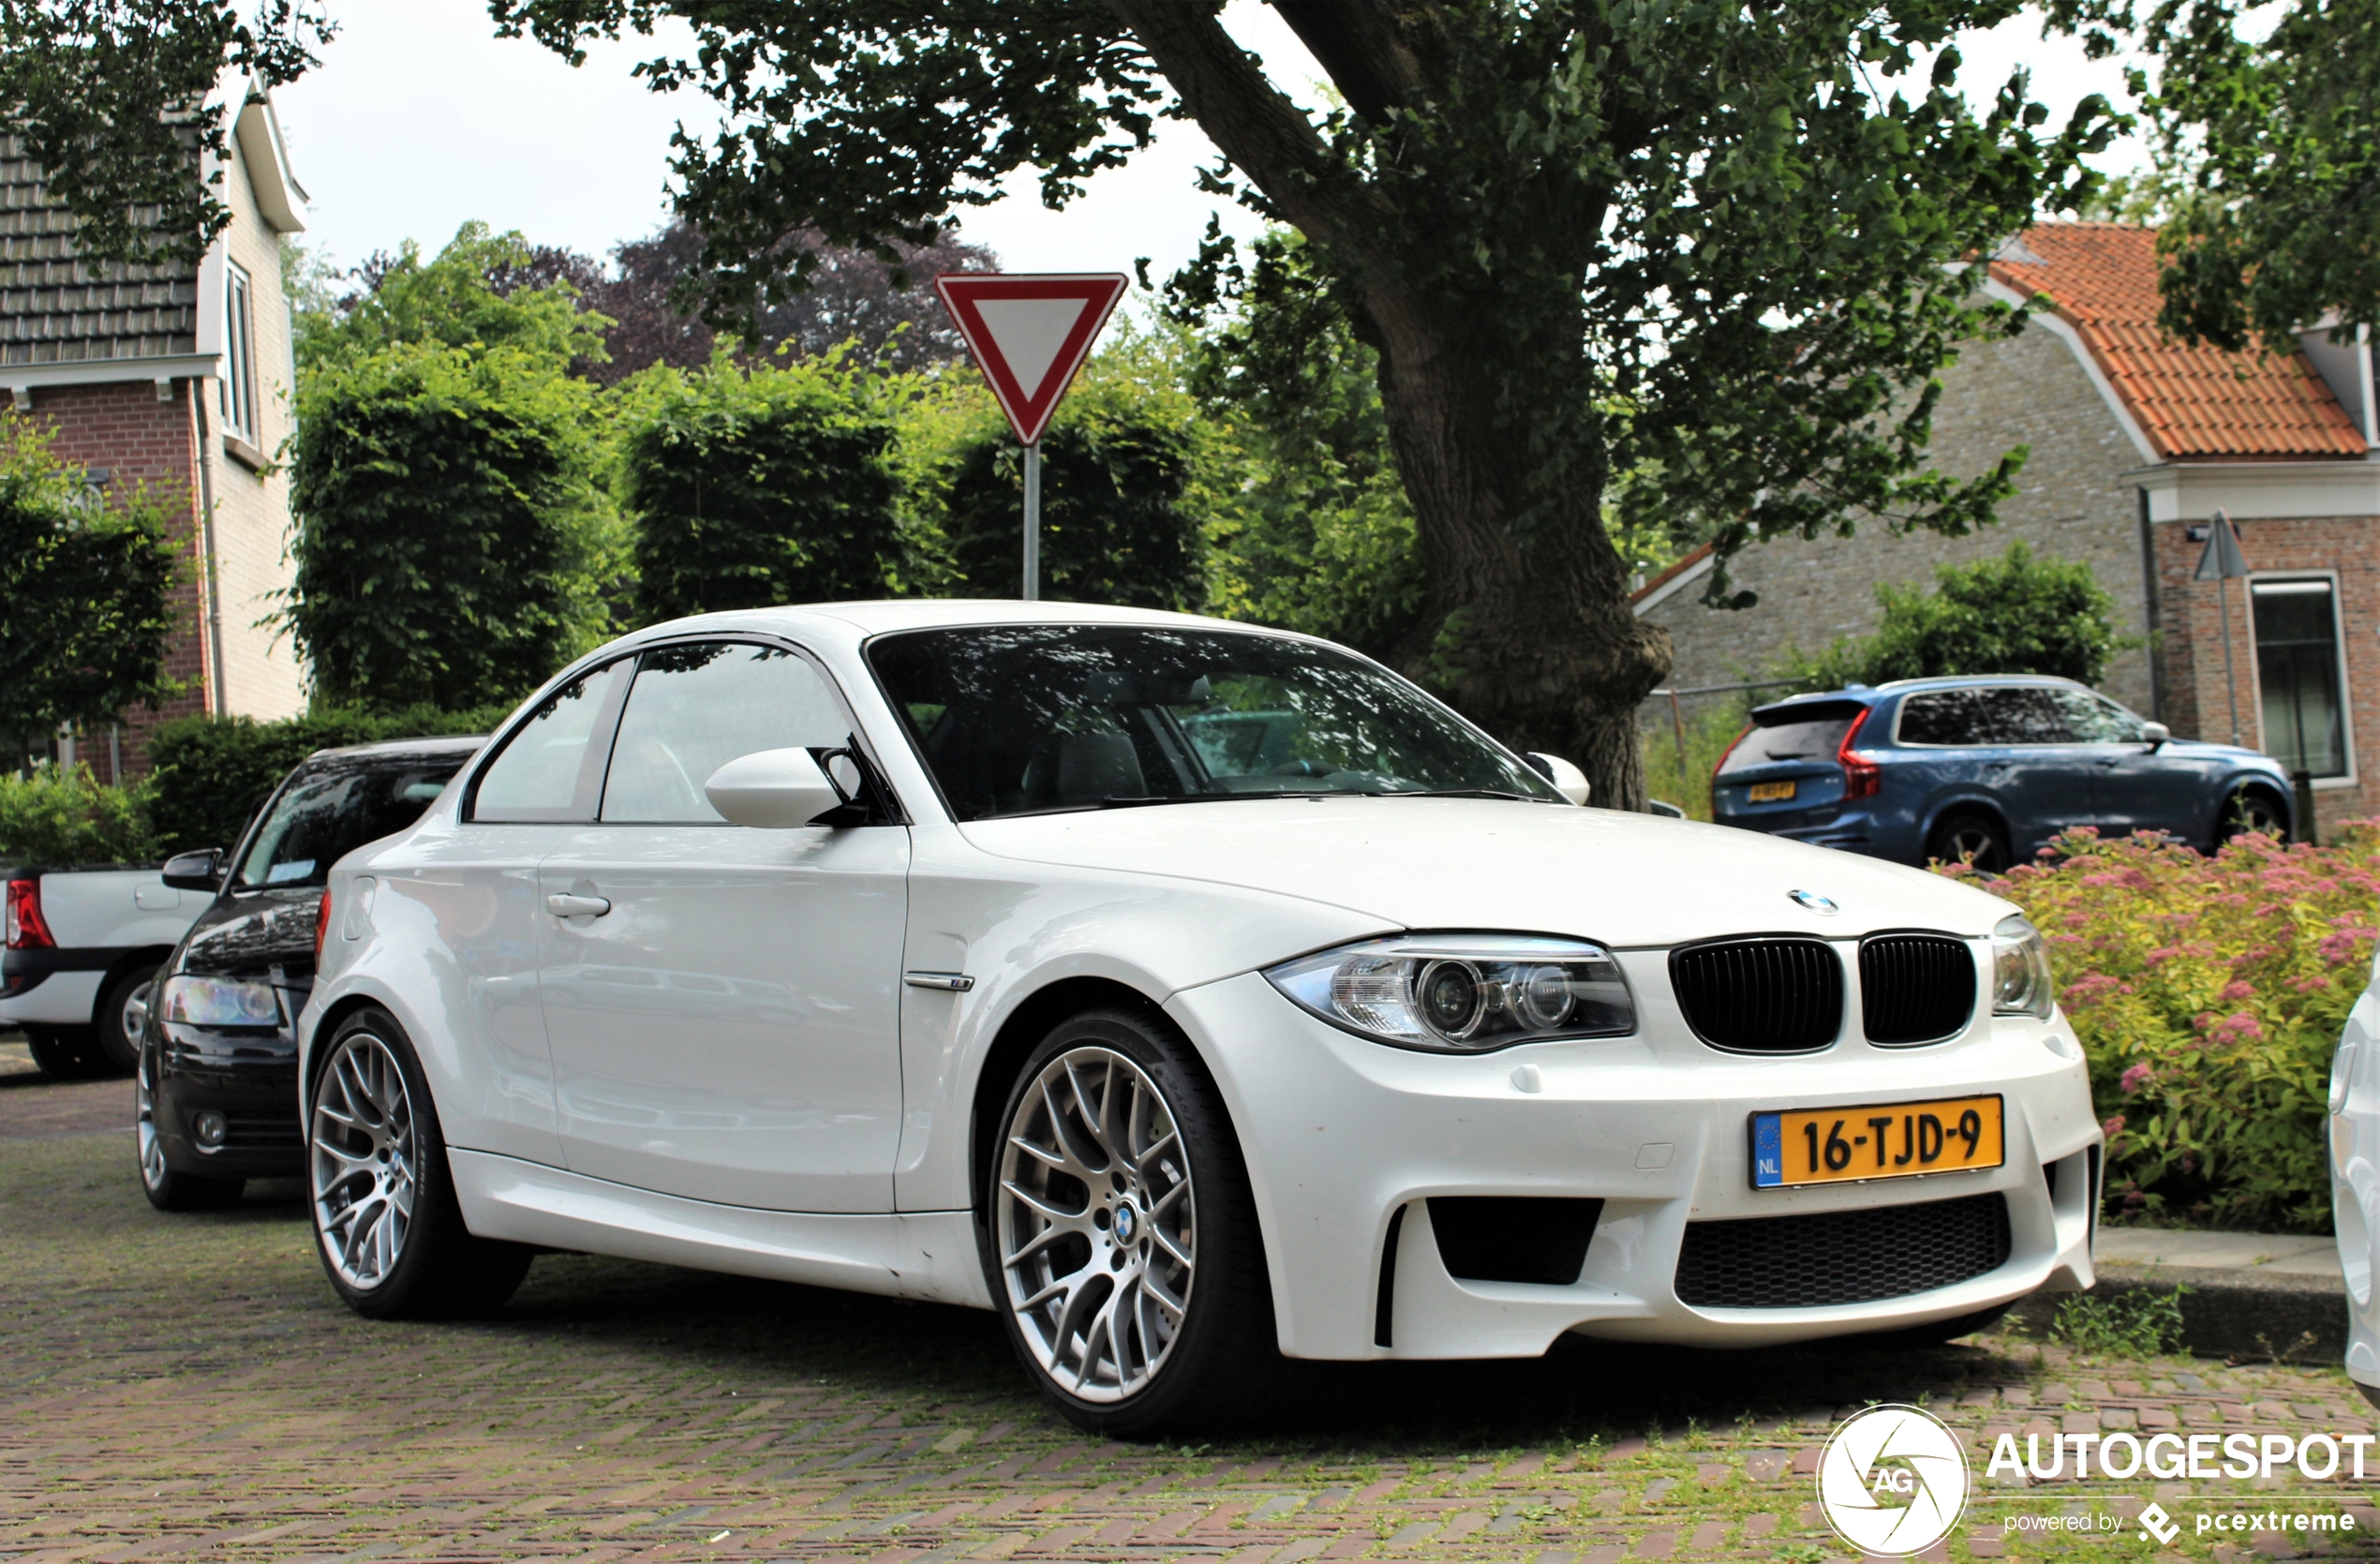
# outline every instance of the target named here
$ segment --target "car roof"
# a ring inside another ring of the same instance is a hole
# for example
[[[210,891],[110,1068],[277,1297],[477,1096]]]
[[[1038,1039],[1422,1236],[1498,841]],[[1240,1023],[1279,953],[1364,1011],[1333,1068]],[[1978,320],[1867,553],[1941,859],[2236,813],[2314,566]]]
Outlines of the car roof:
[[[830,622],[862,637],[896,631],[993,625],[1064,623],[1197,627],[1277,634],[1289,633],[1242,622],[1162,610],[1093,603],[971,599],[908,599],[800,604],[711,613],[648,627],[635,637],[679,634],[701,630],[795,628]]]
[[[309,764],[317,761],[454,757],[459,760],[470,756],[488,742],[485,735],[407,737],[315,751],[306,757]]]
[[[2076,680],[2062,677],[2033,674],[1994,674],[1989,675],[1952,676],[1890,681],[1877,688],[1879,693],[1900,693],[1923,690],[1975,687],[1990,685],[2011,685],[2084,689],[2090,688]]]

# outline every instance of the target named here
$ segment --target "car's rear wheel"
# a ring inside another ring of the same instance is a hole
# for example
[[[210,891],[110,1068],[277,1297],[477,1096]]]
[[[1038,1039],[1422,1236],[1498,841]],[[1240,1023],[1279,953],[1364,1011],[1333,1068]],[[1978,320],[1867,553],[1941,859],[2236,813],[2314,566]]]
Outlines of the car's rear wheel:
[[[106,991],[97,1014],[97,1049],[103,1069],[113,1075],[134,1075],[139,1067],[142,1035],[145,1027],[148,1001],[156,977],[154,971],[138,971],[119,976]]]
[[[308,1098],[307,1154],[311,1203],[320,1257],[333,1286],[351,1309],[371,1318],[439,1318],[480,1313],[498,1307],[519,1285],[533,1253],[526,1246],[476,1238],[463,1223],[436,1110],[415,1051],[392,1015],[369,1007],[348,1018],[333,1035]]]
[[[1926,841],[1926,855],[1928,859],[1947,863],[1966,862],[1980,872],[2003,872],[2010,865],[2010,849],[2004,830],[1996,820],[1976,811],[1955,812],[1938,822]]]
[[[237,1202],[245,1187],[244,1179],[198,1177],[177,1171],[166,1160],[156,1118],[156,1063],[154,1050],[143,1050],[136,1070],[136,1122],[138,1164],[144,1195],[154,1208],[171,1213],[219,1209]]]
[[[2279,803],[2268,794],[2253,788],[2243,788],[2234,793],[2226,802],[2218,832],[2218,844],[2244,835],[2262,834],[2281,842],[2288,840],[2284,814]]]
[[[1244,1167],[1222,1100],[1189,1044],[1156,1013],[1119,1007],[1091,1010],[1059,1025],[1030,1056],[1009,1094],[986,1167],[987,1274],[1014,1346],[1042,1393],[1075,1423],[1102,1435],[1137,1437],[1227,1422],[1269,1392],[1281,1371],[1260,1233]]]

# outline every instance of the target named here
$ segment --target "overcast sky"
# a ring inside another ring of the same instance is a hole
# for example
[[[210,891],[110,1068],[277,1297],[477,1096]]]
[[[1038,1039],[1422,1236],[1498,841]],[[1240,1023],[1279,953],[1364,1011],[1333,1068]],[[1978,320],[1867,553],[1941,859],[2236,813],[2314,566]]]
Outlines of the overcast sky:
[[[343,24],[318,69],[275,95],[295,172],[311,196],[307,240],[342,267],[410,237],[434,249],[472,218],[602,258],[617,241],[645,235],[665,220],[668,141],[679,120],[700,132],[717,121],[700,94],[654,95],[628,73],[633,62],[657,52],[657,39],[595,48],[578,70],[532,42],[494,38],[483,0],[342,0],[331,8]],[[1059,214],[1043,209],[1029,180],[1016,180],[1010,198],[962,216],[964,236],[992,247],[1007,270],[1123,270],[1148,255],[1158,277],[1192,256],[1215,201],[1197,192],[1191,171],[1215,152],[1193,125],[1163,122],[1156,145],[1089,183],[1087,195]],[[2018,63],[2033,68],[2035,93],[2060,125],[2075,102],[2094,90],[2120,99],[2121,71],[2116,62],[2088,63],[2070,39],[2042,40],[2037,22],[2024,16],[1965,41],[1963,80],[1982,98]],[[1255,0],[1231,0],[1225,21],[1295,96],[1321,72],[1271,10]],[[1257,226],[1244,213],[1224,209],[1226,226],[1243,236]],[[2127,145],[2105,161],[2117,168],[2138,159]]]

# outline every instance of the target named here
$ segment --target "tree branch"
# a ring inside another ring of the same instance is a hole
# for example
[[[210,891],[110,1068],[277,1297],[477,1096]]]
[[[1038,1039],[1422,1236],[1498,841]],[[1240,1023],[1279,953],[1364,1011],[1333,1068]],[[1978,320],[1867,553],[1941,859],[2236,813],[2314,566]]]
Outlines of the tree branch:
[[[1421,63],[1407,46],[1394,17],[1379,0],[1272,0],[1272,7],[1318,62],[1356,113],[1370,124],[1379,125],[1394,108],[1410,107],[1425,88]]]

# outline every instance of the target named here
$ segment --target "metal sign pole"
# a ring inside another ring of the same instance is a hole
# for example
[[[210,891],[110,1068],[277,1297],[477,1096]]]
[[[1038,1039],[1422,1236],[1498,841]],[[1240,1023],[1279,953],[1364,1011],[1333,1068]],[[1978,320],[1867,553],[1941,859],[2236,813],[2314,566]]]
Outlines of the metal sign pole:
[[[1022,598],[1029,603],[1040,598],[1040,561],[1039,532],[1041,503],[1041,467],[1038,447],[1036,442],[1023,446],[1024,510],[1022,557]]]
[[[2215,581],[2218,588],[2218,609],[2222,621],[2226,692],[2229,712],[2231,745],[2238,746],[2240,742],[2240,732],[2234,669],[2231,623],[2228,603],[2227,580],[2220,577]]]

